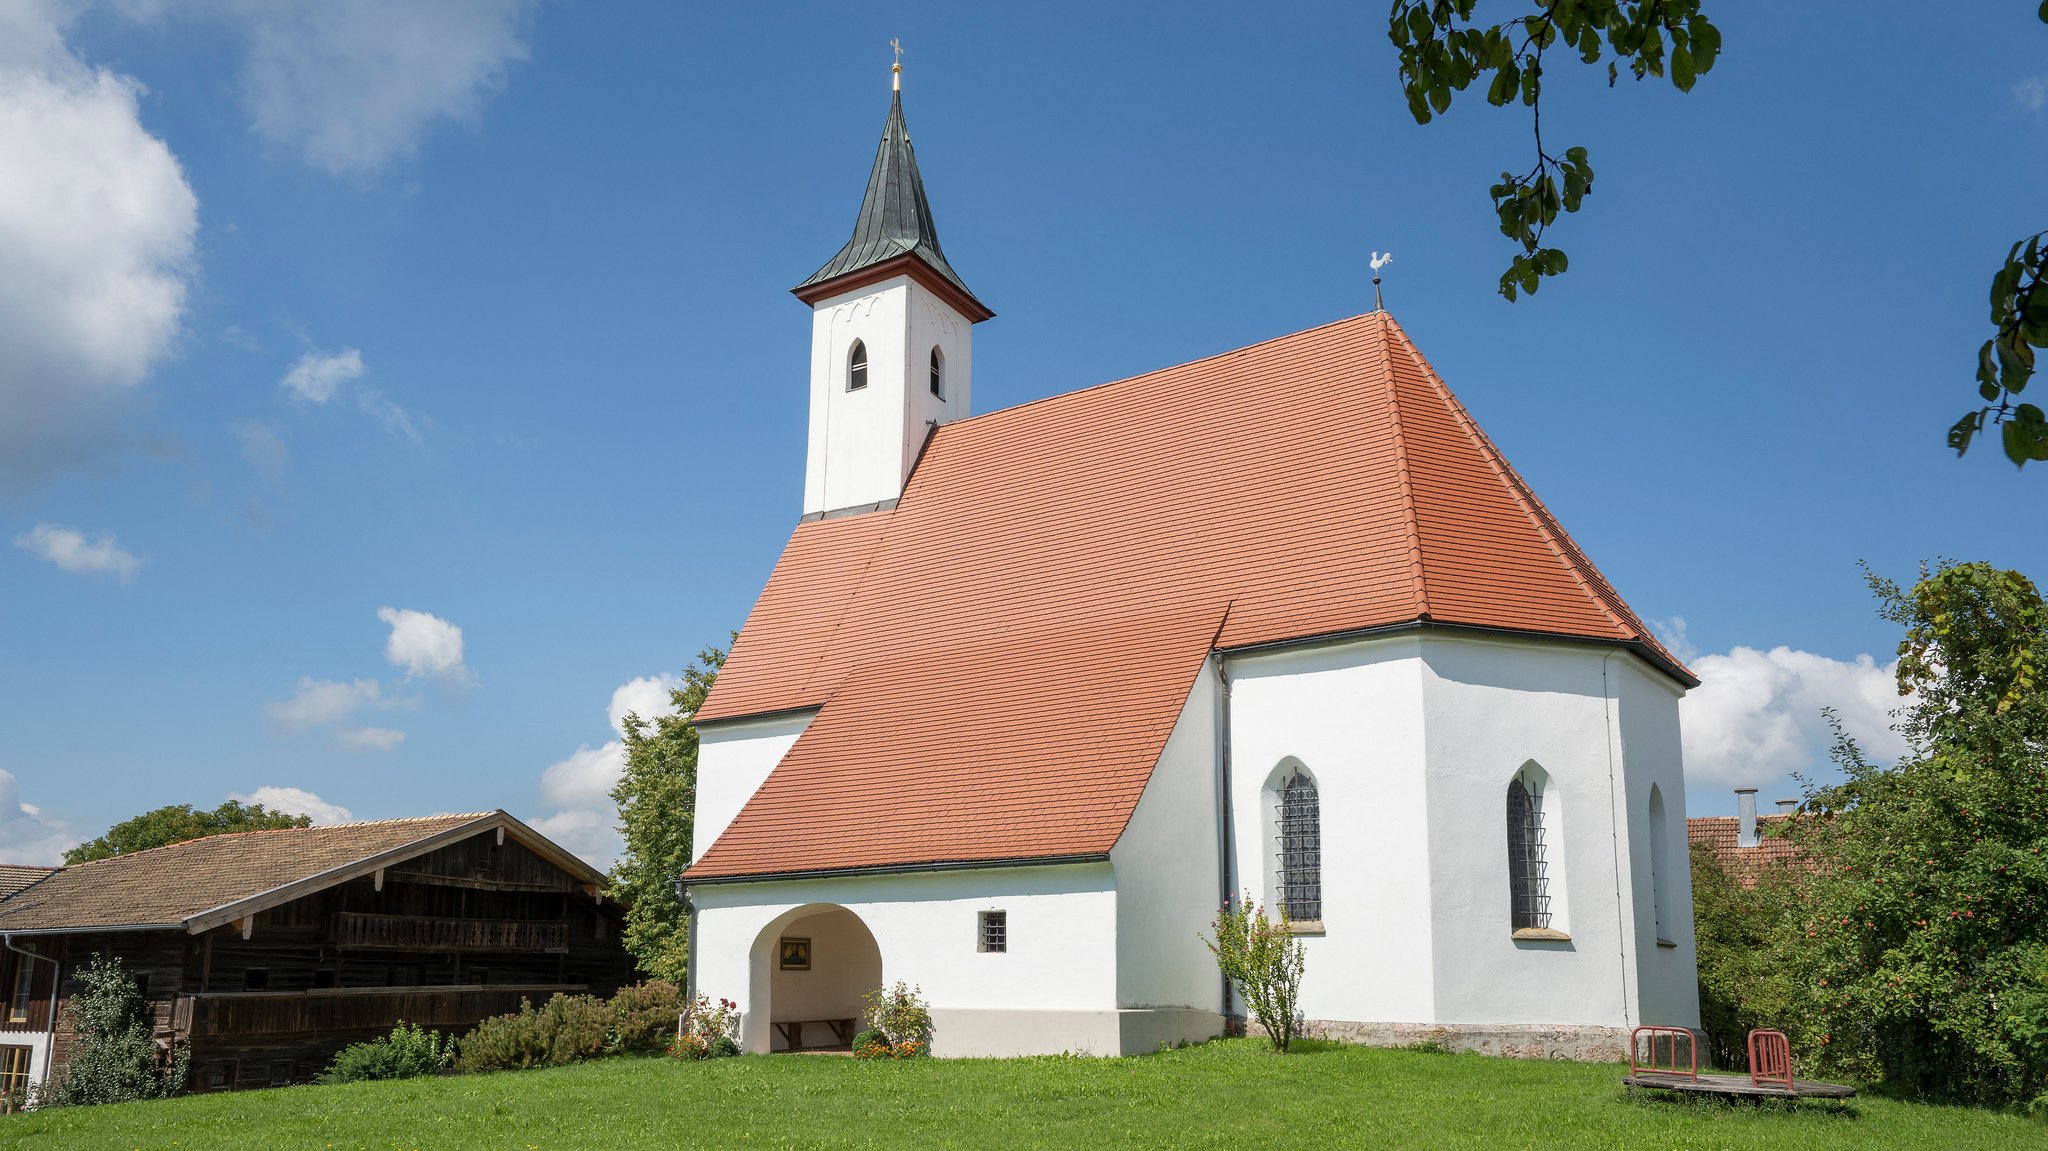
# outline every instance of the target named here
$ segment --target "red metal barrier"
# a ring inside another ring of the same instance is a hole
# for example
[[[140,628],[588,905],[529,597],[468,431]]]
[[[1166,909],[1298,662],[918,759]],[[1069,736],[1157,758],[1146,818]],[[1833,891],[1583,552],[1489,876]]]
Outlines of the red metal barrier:
[[[1789,1091],[1794,1089],[1789,1041],[1783,1032],[1772,1029],[1757,1029],[1750,1032],[1748,1038],[1748,1060],[1752,1085],[1759,1086],[1767,1084],[1780,1085]]]
[[[1695,1036],[1690,1029],[1672,1026],[1647,1025],[1634,1028],[1631,1033],[1630,1056],[1630,1076],[1645,1074],[1676,1076],[1694,1080],[1698,1079],[1698,1062]],[[1679,1053],[1681,1039],[1684,1047],[1685,1060],[1681,1065]],[[1663,1051],[1663,1060],[1659,1058],[1660,1045]],[[1647,1053],[1643,1048],[1647,1039]]]

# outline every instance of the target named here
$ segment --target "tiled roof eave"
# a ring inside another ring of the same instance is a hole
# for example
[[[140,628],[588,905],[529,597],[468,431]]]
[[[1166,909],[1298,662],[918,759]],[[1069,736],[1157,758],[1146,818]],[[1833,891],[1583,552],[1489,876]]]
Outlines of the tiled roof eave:
[[[698,874],[694,869],[686,871],[683,877],[688,886],[811,880],[834,878],[1048,866],[1068,866],[1108,862],[1112,856],[1106,851],[1045,855],[942,860],[806,870],[791,870],[770,872]]]

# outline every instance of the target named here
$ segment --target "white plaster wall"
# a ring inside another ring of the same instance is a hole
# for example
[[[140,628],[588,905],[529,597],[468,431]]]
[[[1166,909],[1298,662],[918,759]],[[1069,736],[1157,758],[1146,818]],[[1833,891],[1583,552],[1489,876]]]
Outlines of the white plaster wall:
[[[701,729],[691,852],[693,862],[703,854],[730,823],[805,729],[815,712],[810,711],[756,720],[741,720],[712,724]]]
[[[1304,937],[1307,964],[1301,1009],[1314,1019],[1426,1022],[1437,1018],[1432,979],[1433,940],[1421,666],[1417,639],[1410,636],[1275,651],[1230,659],[1231,790],[1237,886],[1271,905],[1274,832],[1264,791],[1282,760],[1298,760],[1316,779],[1321,813],[1323,934]]]
[[[919,984],[938,1021],[935,1054],[960,1054],[991,1012],[1035,1014],[1059,1013],[1108,1019],[1108,1049],[1116,1047],[1116,902],[1109,863],[1007,868],[691,886],[697,913],[695,986],[706,995],[736,999],[744,1012],[743,1047],[767,1051],[772,1029],[760,1010],[772,1000],[773,943],[790,921],[837,906],[855,913],[873,936],[881,954],[881,980]],[[978,911],[1006,911],[1010,949],[1003,954],[977,951]],[[1077,1026],[1047,1029],[1042,1040],[1052,1052],[1076,1047]],[[948,1032],[948,1014],[961,1013],[959,1026]]]
[[[810,412],[804,508],[808,514],[896,499],[923,442],[929,421],[945,422],[966,416],[971,392],[971,325],[929,291],[904,275],[818,302],[814,309],[810,381]],[[847,391],[848,356],[856,338],[865,344],[869,357],[868,385],[859,391]],[[948,378],[943,401],[929,395],[928,355],[935,344],[945,353]]]
[[[1213,958],[1202,943],[1220,900],[1216,743],[1217,685],[1213,661],[1204,664],[1131,818],[1111,853],[1117,891],[1117,1001],[1123,1008],[1188,1007],[1223,1012],[1220,976]]]
[[[1617,893],[1626,890],[1630,845],[1616,815],[1629,787],[1615,726],[1619,710],[1608,696],[1602,668],[1633,659],[1611,649],[1430,634],[1422,640],[1429,799],[1428,808],[1438,1022],[1450,1024],[1546,1024],[1625,1026],[1637,1023],[1633,907]],[[1512,939],[1505,827],[1506,789],[1511,778],[1532,760],[1550,777],[1544,801],[1548,874],[1555,915],[1551,926],[1570,934],[1565,941],[1523,941]]]
[[[1670,680],[1628,656],[1608,661],[1610,682],[1616,695],[1627,802],[1624,836],[1629,848],[1634,909],[1633,949],[1639,1000],[1639,1022],[1697,1027],[1699,1023],[1698,985],[1689,859],[1686,846],[1685,797],[1678,704],[1681,692]],[[1658,942],[1653,906],[1652,871],[1653,838],[1649,830],[1651,786],[1660,790],[1665,821],[1662,858],[1653,861],[1666,895],[1666,947]]]

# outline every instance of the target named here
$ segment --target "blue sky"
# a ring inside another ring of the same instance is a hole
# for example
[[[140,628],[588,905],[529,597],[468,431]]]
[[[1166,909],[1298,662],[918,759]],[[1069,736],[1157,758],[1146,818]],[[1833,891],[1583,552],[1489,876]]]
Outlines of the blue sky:
[[[740,624],[800,509],[808,314],[786,293],[845,240],[887,105],[889,37],[905,41],[905,106],[949,257],[998,317],[976,330],[976,406],[984,411],[1226,350],[1370,308],[1368,252],[1391,249],[1387,305],[1498,443],[1637,609],[1683,640],[1709,684],[1686,708],[1692,813],[1729,811],[1732,782],[1779,792],[1821,749],[1818,707],[1834,704],[1883,749],[1893,628],[1875,617],[1856,562],[1899,576],[1940,555],[2048,572],[2048,544],[2035,526],[2048,473],[1946,452],[1941,433],[1967,404],[1989,273],[2011,239],[2048,223],[2048,33],[2026,4],[1975,5],[1931,23],[1920,5],[1825,6],[1712,3],[1726,54],[1692,94],[1575,72],[1552,77],[1549,140],[1591,148],[1596,194],[1554,233],[1573,270],[1517,305],[1492,292],[1507,257],[1484,188],[1529,155],[1526,120],[1469,98],[1427,129],[1407,117],[1377,7],[870,5],[470,4],[0,0],[0,856],[36,860],[151,805],[280,796],[328,819],[505,807],[604,859],[616,710],[660,701],[659,679]]]

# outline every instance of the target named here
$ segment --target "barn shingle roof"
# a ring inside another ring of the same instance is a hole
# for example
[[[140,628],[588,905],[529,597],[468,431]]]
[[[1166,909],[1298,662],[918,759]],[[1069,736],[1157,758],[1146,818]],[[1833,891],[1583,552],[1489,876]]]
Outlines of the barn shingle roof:
[[[0,864],[0,901],[5,899],[30,886],[58,870],[56,867]]]
[[[565,854],[501,811],[220,834],[66,867],[0,904],[0,932],[93,930],[117,927],[183,928],[282,889],[342,881],[349,869],[409,857],[500,824],[516,830],[524,841],[547,847],[560,861]],[[572,865],[594,877],[589,865]]]
[[[1208,651],[1394,626],[1466,627],[1628,646],[1681,684],[1695,682],[1616,594],[1475,424],[1389,316],[1376,312],[1195,362],[938,427],[896,508],[798,526],[697,718],[703,723],[794,709],[821,709],[780,764],[688,874],[692,879],[1101,854],[1117,841]]]

